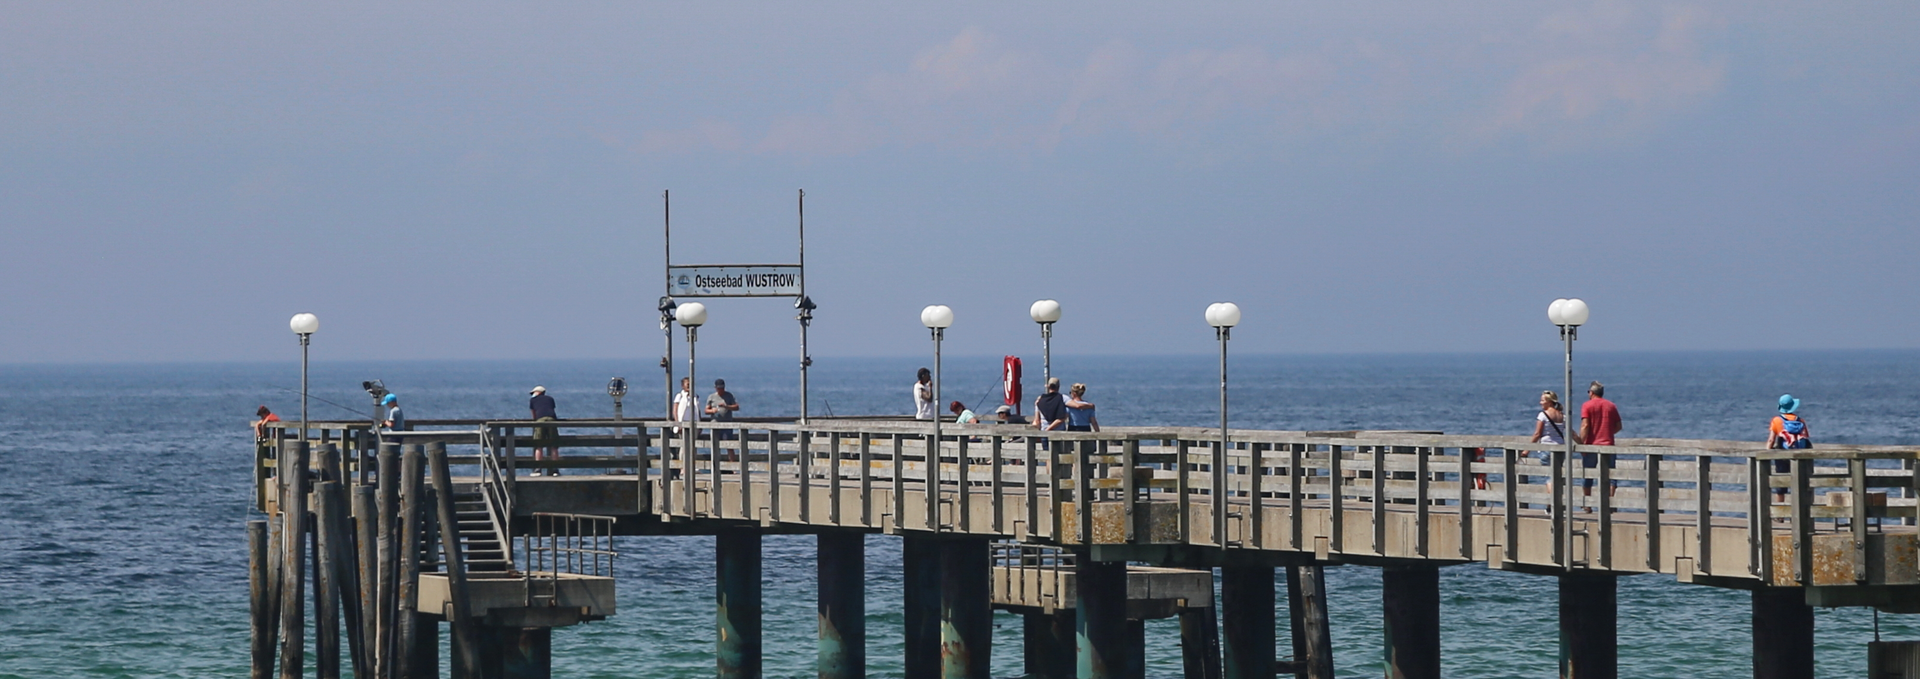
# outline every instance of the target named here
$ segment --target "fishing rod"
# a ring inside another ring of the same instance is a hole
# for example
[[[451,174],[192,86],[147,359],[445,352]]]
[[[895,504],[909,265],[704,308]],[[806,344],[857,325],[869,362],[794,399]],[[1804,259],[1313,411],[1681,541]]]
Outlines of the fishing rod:
[[[337,407],[364,418],[370,415],[360,412],[357,409],[315,396],[310,393],[306,396],[311,400]],[[276,389],[290,393],[299,394],[298,390],[275,386]]]

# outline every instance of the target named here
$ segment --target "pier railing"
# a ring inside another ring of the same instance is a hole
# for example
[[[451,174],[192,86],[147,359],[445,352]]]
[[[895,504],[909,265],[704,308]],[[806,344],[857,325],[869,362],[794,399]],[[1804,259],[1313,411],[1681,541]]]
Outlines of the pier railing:
[[[637,511],[677,522],[709,519],[918,532],[956,532],[1053,545],[1170,545],[1292,552],[1327,560],[1485,562],[1500,568],[1674,573],[1684,579],[1756,580],[1777,584],[1857,584],[1911,576],[1914,568],[1892,562],[1913,549],[1916,484],[1912,448],[1827,447],[1806,451],[1767,451],[1757,443],[1626,438],[1617,446],[1579,446],[1570,465],[1563,446],[1532,443],[1521,437],[1447,435],[1411,432],[1322,432],[1233,430],[1223,451],[1218,429],[1114,427],[1098,433],[1041,432],[1014,426],[946,425],[936,449],[926,423],[861,420],[703,422],[692,424],[647,420],[552,421],[562,459],[535,461],[521,454],[533,421],[448,421],[445,430],[402,432],[400,440],[441,440],[471,452],[454,462],[482,465],[481,476],[497,475],[510,503],[520,468],[632,471]],[[335,441],[355,439],[354,424],[316,423],[312,428]],[[595,454],[620,447],[632,454]]]

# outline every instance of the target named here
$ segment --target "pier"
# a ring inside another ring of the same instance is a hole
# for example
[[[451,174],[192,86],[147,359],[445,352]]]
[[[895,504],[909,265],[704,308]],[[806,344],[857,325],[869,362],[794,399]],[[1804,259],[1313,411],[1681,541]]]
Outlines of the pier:
[[[318,677],[340,677],[343,652],[359,677],[435,677],[444,663],[455,677],[549,677],[552,634],[618,613],[613,564],[613,536],[715,535],[715,674],[723,678],[761,676],[760,536],[771,533],[818,535],[819,677],[865,677],[864,533],[903,539],[906,676],[988,678],[993,610],[1022,615],[1024,672],[1033,677],[1100,679],[1142,676],[1144,619],[1179,618],[1185,677],[1333,677],[1324,567],[1351,564],[1380,569],[1387,676],[1414,679],[1440,677],[1439,567],[1468,563],[1559,580],[1561,677],[1615,677],[1617,576],[1655,573],[1696,585],[1752,592],[1755,678],[1813,677],[1813,606],[1857,606],[1920,614],[1920,533],[1914,522],[1920,487],[1914,448],[1863,446],[1777,451],[1749,442],[1649,439],[1575,448],[1598,465],[1566,464],[1566,447],[1513,437],[1382,431],[1226,431],[1215,428],[1111,427],[1097,433],[1046,432],[1013,426],[941,424],[890,419],[680,423],[651,420],[549,421],[561,459],[533,461],[533,421],[416,421],[416,431],[373,433],[365,421],[275,424],[254,456],[257,506],[273,519],[248,527],[254,558],[254,677],[305,677],[304,636],[314,636]],[[1876,673],[1920,657],[1911,642],[1877,642],[1869,650]],[[1279,654],[1275,583],[1283,581],[1291,654]],[[439,634],[451,637],[453,658],[436,658]]]

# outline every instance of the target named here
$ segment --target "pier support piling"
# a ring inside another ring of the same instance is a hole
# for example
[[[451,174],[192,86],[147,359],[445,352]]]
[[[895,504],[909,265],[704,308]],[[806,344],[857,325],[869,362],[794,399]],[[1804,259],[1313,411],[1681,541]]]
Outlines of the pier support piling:
[[[1071,612],[1030,612],[1023,615],[1023,667],[1027,676],[1036,679],[1073,679],[1075,675],[1074,638],[1074,618]]]
[[[314,505],[313,584],[316,675],[319,679],[337,679],[341,676],[340,649],[341,634],[340,583],[337,578],[336,547],[339,537],[332,533],[331,514],[335,508],[333,501],[339,483],[332,481],[324,481],[316,485],[313,494]],[[322,450],[323,460],[328,451]]]
[[[1297,597],[1299,613],[1293,616],[1296,654],[1296,663],[1303,663],[1297,675],[1309,679],[1335,679],[1324,567],[1319,565],[1287,567],[1290,603]]]
[[[1221,567],[1221,608],[1224,619],[1223,627],[1224,675],[1228,679],[1265,679],[1274,676],[1276,655],[1275,594],[1274,568],[1265,566],[1230,565]]]
[[[937,541],[927,537],[908,536],[902,539],[903,575],[903,594],[904,676],[908,679],[932,679],[940,675],[939,601],[940,597],[940,553]]]
[[[1754,589],[1752,596],[1753,678],[1758,679],[1811,679],[1814,675],[1814,621],[1812,607],[1806,604],[1804,588],[1773,588]]]
[[[1389,566],[1382,569],[1382,588],[1387,679],[1440,679],[1440,617],[1439,572],[1437,566],[1415,566]]]
[[[1131,653],[1127,648],[1127,574],[1124,562],[1096,562],[1086,553],[1076,554],[1076,678],[1081,679],[1124,679]]]
[[[1215,608],[1211,603],[1207,606],[1185,608],[1179,613],[1184,679],[1219,679],[1222,675],[1222,657],[1218,621]]]
[[[820,679],[858,679],[865,676],[865,583],[864,534],[849,532],[825,532],[817,536],[818,635],[818,675]]]
[[[393,609],[390,615],[394,628],[391,638],[390,663],[391,676],[408,678],[417,676],[413,668],[416,652],[417,622],[421,616],[415,614],[421,547],[425,510],[423,477],[424,459],[418,446],[407,446],[403,454],[398,482],[401,508],[394,545],[394,555],[397,562],[394,583]]]
[[[307,471],[308,450],[306,441],[297,441],[283,448],[284,456],[278,461],[284,492],[280,506],[283,523],[282,533],[280,627],[280,678],[285,679],[301,679],[304,673],[305,636],[304,631],[305,606],[303,601],[306,569],[308,476]]]
[[[1561,679],[1612,679],[1617,676],[1617,626],[1616,577],[1611,574],[1577,573],[1564,573],[1559,578],[1560,652],[1559,666]]]
[[[990,568],[987,540],[978,538],[948,539],[940,543],[941,593],[940,643],[941,655],[941,675],[943,679],[990,679],[992,623]]]
[[[274,657],[275,620],[271,616],[271,607],[268,600],[273,590],[269,583],[269,543],[267,522],[263,520],[252,520],[247,523],[246,531],[248,542],[250,599],[251,679],[268,679],[272,676]]]
[[[455,667],[471,673],[479,664],[479,646],[468,595],[464,558],[461,545],[449,463],[444,442],[429,443],[427,453],[432,475],[432,484],[438,512],[437,530],[451,605],[451,626],[454,637],[461,642],[462,651],[454,654]]]
[[[716,592],[718,636],[716,654],[719,679],[758,679],[762,670],[762,550],[760,533],[752,529],[724,529],[716,534]]]

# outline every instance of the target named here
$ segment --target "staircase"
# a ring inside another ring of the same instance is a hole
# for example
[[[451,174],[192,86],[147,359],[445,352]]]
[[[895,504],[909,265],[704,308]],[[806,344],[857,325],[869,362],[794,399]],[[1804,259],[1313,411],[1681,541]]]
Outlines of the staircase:
[[[454,499],[456,522],[456,532],[462,545],[466,569],[469,574],[483,577],[487,574],[508,574],[514,570],[507,548],[508,543],[497,526],[483,493],[477,488],[467,492],[456,491]]]

